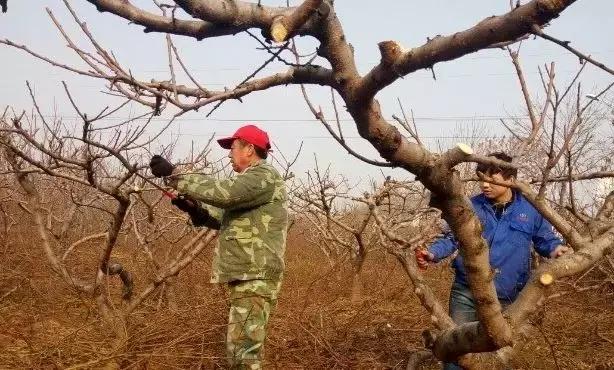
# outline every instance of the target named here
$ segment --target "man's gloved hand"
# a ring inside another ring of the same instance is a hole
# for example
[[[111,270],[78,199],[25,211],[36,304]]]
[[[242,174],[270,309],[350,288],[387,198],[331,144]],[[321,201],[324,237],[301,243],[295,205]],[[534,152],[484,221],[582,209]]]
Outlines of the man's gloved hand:
[[[207,209],[203,208],[193,199],[184,195],[180,195],[175,198],[171,200],[171,203],[181,210],[187,213],[190,217],[193,225],[198,227],[205,225],[210,216]]]
[[[192,210],[198,207],[197,203],[195,201],[188,197],[184,195],[179,195],[171,200],[171,203],[179,209],[184,212],[188,212],[188,213]]]
[[[198,227],[206,225],[206,224],[210,217],[208,210],[199,206],[196,206],[193,210],[189,211],[188,212],[189,215],[194,226]]]
[[[156,177],[163,177],[170,176],[174,170],[174,166],[166,159],[159,155],[154,155],[151,159],[149,166],[153,175]]]

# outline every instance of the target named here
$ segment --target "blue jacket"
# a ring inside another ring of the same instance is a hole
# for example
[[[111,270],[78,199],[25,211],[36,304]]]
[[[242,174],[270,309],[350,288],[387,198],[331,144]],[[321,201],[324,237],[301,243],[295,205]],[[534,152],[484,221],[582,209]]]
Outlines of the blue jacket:
[[[499,300],[510,302],[514,300],[527,282],[530,274],[531,252],[531,243],[539,254],[545,257],[549,257],[551,252],[562,242],[553,232],[553,228],[525,198],[520,193],[515,192],[513,201],[505,210],[501,218],[497,220],[492,206],[488,199],[482,194],[472,197],[471,201],[474,209],[483,226],[483,231],[482,235],[490,247],[489,258],[491,266],[495,271],[495,286]],[[459,247],[452,233],[448,230],[443,237],[437,240],[429,249],[437,262],[451,255]],[[455,270],[455,282],[467,286],[468,282],[462,259],[459,253],[452,263]]]

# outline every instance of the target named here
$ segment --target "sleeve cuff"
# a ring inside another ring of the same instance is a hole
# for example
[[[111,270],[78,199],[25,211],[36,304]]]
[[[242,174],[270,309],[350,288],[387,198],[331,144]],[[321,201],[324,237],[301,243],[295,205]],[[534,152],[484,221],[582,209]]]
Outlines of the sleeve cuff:
[[[181,193],[185,193],[185,188],[187,188],[188,183],[187,181],[183,179],[183,176],[178,174],[179,175],[173,175],[166,178],[165,181],[167,185],[175,189]]]
[[[433,262],[438,262],[442,259],[441,256],[440,252],[436,246],[433,246],[427,250],[432,254],[433,254]]]

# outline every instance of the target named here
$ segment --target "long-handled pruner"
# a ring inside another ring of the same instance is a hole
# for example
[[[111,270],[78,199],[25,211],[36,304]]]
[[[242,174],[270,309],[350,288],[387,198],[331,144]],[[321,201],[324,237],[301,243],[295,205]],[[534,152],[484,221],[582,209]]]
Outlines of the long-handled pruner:
[[[170,199],[173,200],[180,198],[184,203],[188,203],[186,204],[191,207],[196,207],[198,203],[194,200],[184,195],[178,195],[174,193],[170,192],[144,176],[137,172],[136,174],[148,183],[159,190],[166,196]]]
[[[170,192],[154,182],[143,175],[139,174],[141,173],[136,172],[137,176],[138,176],[154,187],[161,191],[164,195],[171,199],[176,199],[178,196],[175,194]]]

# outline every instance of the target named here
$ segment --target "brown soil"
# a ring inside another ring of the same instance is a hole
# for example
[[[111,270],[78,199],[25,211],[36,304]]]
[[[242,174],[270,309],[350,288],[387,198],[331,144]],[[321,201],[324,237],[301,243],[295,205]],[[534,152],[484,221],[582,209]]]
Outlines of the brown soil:
[[[181,274],[174,284],[177,308],[172,310],[163,300],[160,305],[156,295],[133,315],[126,330],[129,338],[120,351],[113,352],[113,336],[101,321],[92,298],[77,294],[58,279],[51,270],[37,242],[22,234],[13,236],[11,245],[0,247],[0,368],[146,368],[150,369],[225,368],[222,356],[226,314],[225,290],[208,282],[211,256],[210,248]],[[430,327],[428,315],[411,292],[408,281],[395,259],[383,253],[374,252],[369,255],[362,275],[363,295],[359,302],[350,303],[351,267],[331,265],[319,251],[305,243],[299,231],[293,231],[288,239],[287,270],[278,307],[271,322],[266,349],[267,369],[403,369],[411,353],[422,348],[421,331]],[[519,369],[614,369],[614,286],[610,284],[580,293],[571,293],[546,302],[541,329],[526,346],[517,363]],[[117,247],[118,257],[137,276],[137,292],[148,273],[143,257],[127,245]],[[427,276],[434,290],[445,304],[452,275],[446,266],[429,269]],[[71,264],[81,277],[91,276],[98,253],[92,250],[83,252]],[[120,285],[114,278],[108,289],[119,297]],[[437,361],[426,361],[424,369],[439,369]],[[557,291],[567,289],[567,284],[556,284]]]

